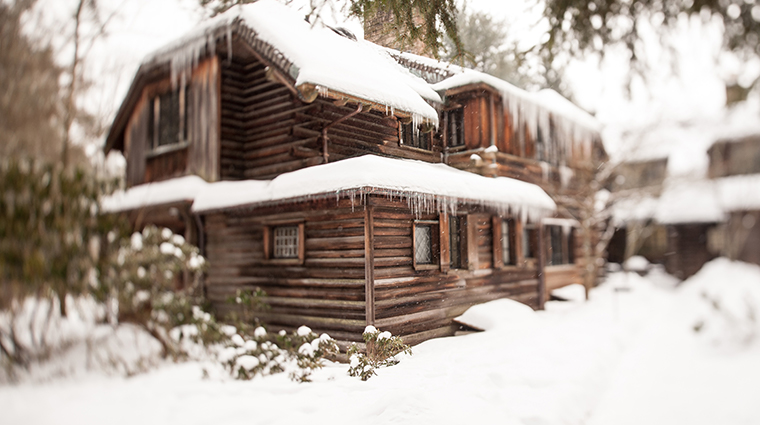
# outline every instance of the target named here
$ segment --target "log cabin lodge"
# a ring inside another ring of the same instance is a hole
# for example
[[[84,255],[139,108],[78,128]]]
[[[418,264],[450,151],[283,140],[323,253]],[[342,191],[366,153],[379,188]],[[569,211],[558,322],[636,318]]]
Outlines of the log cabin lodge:
[[[452,320],[474,304],[508,296],[539,310],[552,289],[581,281],[583,262],[574,212],[556,201],[558,194],[573,196],[591,172],[591,164],[605,156],[595,119],[553,91],[528,93],[501,80],[476,71],[357,39],[344,29],[308,24],[297,12],[271,0],[261,0],[217,16],[187,36],[151,55],[142,63],[108,134],[105,151],[121,151],[126,159],[126,189],[104,201],[104,210],[127,215],[136,230],[150,224],[168,227],[200,246],[210,265],[204,280],[204,293],[222,315],[234,307],[226,301],[240,290],[263,289],[270,309],[256,313],[272,329],[292,329],[304,324],[342,341],[361,341],[361,333],[368,323],[401,336],[410,344],[454,333],[458,326]]]

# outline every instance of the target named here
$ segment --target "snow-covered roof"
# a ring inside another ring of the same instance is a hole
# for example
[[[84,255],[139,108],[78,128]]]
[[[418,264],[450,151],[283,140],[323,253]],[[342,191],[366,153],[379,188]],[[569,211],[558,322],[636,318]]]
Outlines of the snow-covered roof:
[[[722,222],[725,218],[724,210],[719,202],[719,191],[712,180],[698,180],[694,181],[685,181],[671,182],[666,185],[657,205],[654,217],[657,222],[664,224],[695,223],[709,223]]]
[[[491,178],[464,171],[442,164],[433,164],[420,161],[366,155],[358,157],[306,168],[281,175],[269,181],[235,181],[213,183],[199,193],[192,208],[194,212],[206,212],[240,206],[257,206],[283,201],[341,196],[360,197],[374,192],[406,200],[415,213],[439,211],[456,211],[457,202],[474,203],[517,215],[523,218],[538,219],[556,210],[556,205],[543,189],[536,185],[504,177]]]
[[[253,31],[256,38],[272,46],[293,65],[286,72],[295,79],[295,85],[311,84],[324,94],[329,90],[386,106],[391,113],[396,110],[408,113],[418,122],[424,121],[438,123],[438,113],[428,102],[442,103],[440,96],[424,81],[400,65],[382,48],[367,41],[350,39],[321,24],[310,24],[296,11],[274,0],[260,0],[254,3],[236,7],[210,20],[196,30],[147,57],[143,64],[171,61],[173,75],[197,63],[197,57],[207,49],[212,49],[216,41],[213,35],[222,30],[230,31],[234,23],[238,22]]]
[[[439,92],[475,84],[485,84],[492,87],[501,93],[504,101],[512,112],[521,108],[525,114],[534,115],[541,109],[552,113],[586,129],[597,132],[601,129],[600,123],[591,115],[565,98],[554,90],[546,89],[536,92],[528,92],[496,77],[471,69],[461,69],[451,68],[457,73],[451,77],[433,85],[433,88]]]
[[[121,190],[117,191],[111,195],[103,198],[101,204],[104,212],[118,212],[185,201],[192,203],[200,191],[209,184],[199,176],[185,176],[178,178],[136,186],[125,191]]]
[[[760,210],[760,174],[751,174],[749,175],[740,175],[721,178],[714,180],[718,201],[720,205],[725,211]]]
[[[616,225],[621,225],[630,221],[645,221],[653,218],[657,209],[658,199],[655,197],[648,195],[649,196],[633,197],[619,201],[612,206],[611,214]]]
[[[753,210],[760,210],[760,174],[724,177],[717,179],[680,180],[672,179],[666,183],[663,192],[659,198],[648,197],[622,201],[614,207],[613,214],[617,222],[652,219],[662,224],[705,223],[715,223],[725,221],[727,213],[734,211]]]

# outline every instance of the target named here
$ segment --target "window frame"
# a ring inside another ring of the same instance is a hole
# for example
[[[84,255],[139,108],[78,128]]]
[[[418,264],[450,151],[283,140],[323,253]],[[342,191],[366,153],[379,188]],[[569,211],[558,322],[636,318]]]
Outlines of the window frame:
[[[517,265],[517,250],[515,242],[516,240],[516,227],[514,218],[495,216],[492,219],[493,255],[494,267],[498,268],[513,267]],[[507,245],[507,257],[505,262],[504,250],[505,240]],[[504,234],[504,225],[507,224],[507,234],[505,238]]]
[[[548,253],[546,260],[546,266],[558,266],[568,264],[567,257],[566,241],[565,232],[563,226],[555,225],[545,225],[545,229],[547,241]]]
[[[168,88],[163,90],[157,89],[149,95],[148,104],[148,148],[146,150],[150,156],[158,155],[187,147],[189,144],[189,133],[188,112],[189,106],[188,95],[190,91],[190,85],[187,84],[177,89]],[[161,124],[167,122],[161,119],[162,106],[161,108],[162,99],[171,96],[173,104],[176,96],[177,124],[177,132],[176,139],[162,142],[161,138],[162,134]]]
[[[440,246],[440,220],[414,220],[412,224],[412,262],[414,270],[434,270],[439,268],[441,263]],[[417,246],[418,242],[417,229],[419,227],[426,227],[430,229],[430,244],[429,249],[431,258],[430,262],[420,263],[417,262]]]
[[[540,245],[538,224],[532,223],[525,223],[522,227],[521,247],[524,261],[536,261],[538,260]]]
[[[449,269],[460,270],[464,270],[468,269],[469,262],[467,247],[468,249],[467,215],[462,215],[450,214],[448,218],[449,248]],[[455,265],[454,262],[455,257],[454,252],[455,243],[457,246],[456,250],[459,261]],[[457,238],[454,237],[454,227],[456,227],[456,234]]]
[[[416,129],[413,123],[405,123],[399,121],[398,133],[399,141],[399,145],[401,146],[428,151],[433,151],[433,142],[432,131],[428,132],[423,132],[417,125]],[[409,137],[412,140],[408,140]]]
[[[263,232],[263,237],[264,259],[269,263],[273,264],[296,265],[302,265],[305,260],[305,223],[302,221],[287,221],[285,222],[270,222],[264,225]],[[276,230],[280,228],[292,228],[297,227],[297,255],[293,257],[277,257],[275,244],[276,242]]]
[[[446,111],[446,148],[458,148],[466,146],[464,124],[465,126],[464,111],[464,107],[460,107]],[[456,139],[459,143],[455,144],[451,142]],[[451,137],[453,133],[458,137]]]

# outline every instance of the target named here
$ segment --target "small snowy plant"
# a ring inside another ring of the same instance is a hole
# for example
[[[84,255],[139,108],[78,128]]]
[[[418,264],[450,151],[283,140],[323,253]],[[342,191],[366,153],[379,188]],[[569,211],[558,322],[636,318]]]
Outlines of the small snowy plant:
[[[219,360],[230,372],[234,378],[248,380],[258,375],[269,375],[291,370],[289,375],[292,380],[302,382],[309,382],[312,371],[324,367],[323,359],[328,356],[337,354],[338,348],[334,340],[326,334],[318,336],[306,326],[302,326],[290,334],[283,331],[275,335],[271,335],[262,327],[257,327],[254,331],[252,337],[244,337],[236,333],[232,335],[228,344],[219,354]]]
[[[270,308],[266,301],[266,294],[259,286],[251,290],[237,290],[234,296],[228,297],[227,302],[233,306],[233,310],[227,315],[226,320],[230,323],[235,325],[243,332],[248,332],[252,329],[259,327],[261,324],[256,313]]]
[[[399,361],[394,357],[400,353],[412,354],[411,348],[403,342],[401,338],[397,336],[392,336],[390,332],[386,331],[382,332],[369,324],[364,331],[363,336],[366,346],[366,353],[361,353],[359,348],[356,344],[352,344],[347,353],[349,360],[349,370],[348,372],[350,376],[358,376],[365,381],[376,374],[375,369],[395,365]]]

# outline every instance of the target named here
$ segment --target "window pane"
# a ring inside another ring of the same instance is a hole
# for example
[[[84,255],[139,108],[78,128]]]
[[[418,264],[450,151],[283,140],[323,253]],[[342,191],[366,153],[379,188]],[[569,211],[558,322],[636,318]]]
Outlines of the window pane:
[[[502,220],[501,225],[501,238],[502,260],[502,264],[511,264],[510,241],[510,228],[508,220]]]
[[[412,124],[405,124],[401,123],[399,130],[400,143],[404,145],[424,149],[430,149],[430,141],[431,133],[422,133],[418,127],[416,127]]]
[[[449,221],[450,256],[450,268],[462,268],[464,264],[463,260],[462,249],[463,244],[462,229],[462,217],[451,215]]]
[[[523,237],[522,239],[523,251],[525,258],[536,258],[537,229],[525,226],[523,230]]]
[[[298,226],[283,226],[274,228],[273,234],[274,238],[274,258],[298,258],[298,242],[299,244],[298,235],[299,233]]]
[[[448,134],[448,145],[451,147],[459,146],[464,144],[464,119],[463,108],[459,108],[448,112],[448,126],[447,130]]]
[[[559,226],[546,226],[549,232],[551,249],[552,251],[549,260],[549,265],[556,265],[563,264],[562,235],[562,228]]]
[[[415,225],[415,260],[417,264],[432,264],[432,243],[431,226],[419,225]]]
[[[177,143],[179,142],[180,117],[179,116],[180,111],[179,104],[179,91],[177,90],[160,95],[159,100],[158,144],[159,146]]]

